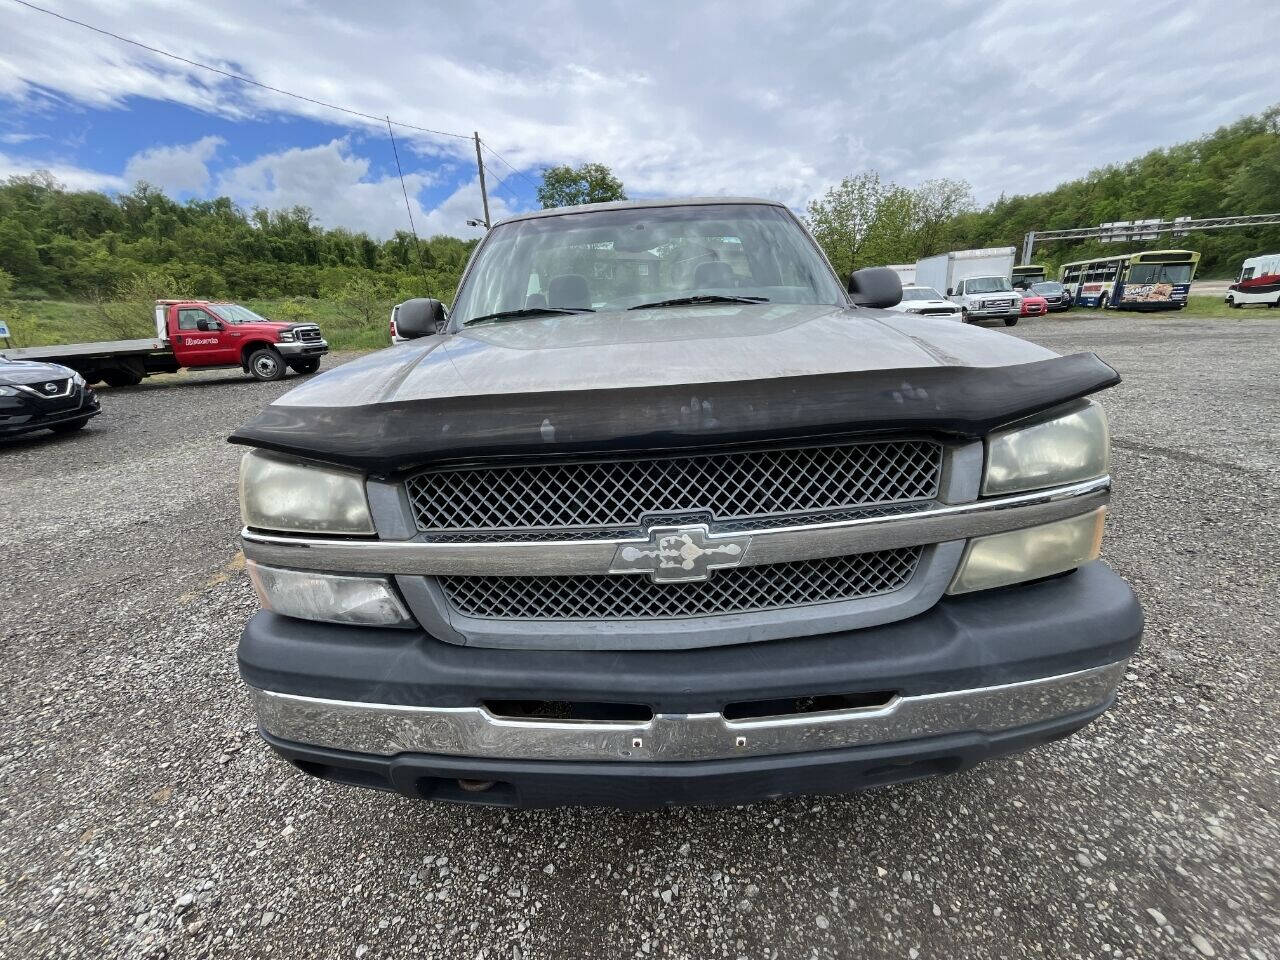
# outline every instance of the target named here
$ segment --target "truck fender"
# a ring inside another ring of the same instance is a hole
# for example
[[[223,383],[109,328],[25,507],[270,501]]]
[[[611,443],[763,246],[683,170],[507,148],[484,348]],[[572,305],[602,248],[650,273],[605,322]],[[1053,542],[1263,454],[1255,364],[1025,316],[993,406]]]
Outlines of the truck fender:
[[[245,343],[242,347],[240,355],[240,361],[242,368],[245,373],[249,372],[248,358],[258,349],[265,348],[275,349],[275,344],[270,341],[260,339],[256,339]]]

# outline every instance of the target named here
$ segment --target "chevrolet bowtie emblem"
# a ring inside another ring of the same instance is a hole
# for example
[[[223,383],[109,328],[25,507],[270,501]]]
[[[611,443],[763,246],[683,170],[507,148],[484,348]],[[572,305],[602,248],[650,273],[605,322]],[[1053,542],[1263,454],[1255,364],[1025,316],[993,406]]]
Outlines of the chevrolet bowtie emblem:
[[[617,549],[611,569],[611,573],[627,573],[648,572],[654,582],[663,583],[698,581],[707,579],[713,569],[737,566],[741,563],[751,540],[751,536],[718,536],[712,539],[706,525],[651,529],[648,544],[624,544]]]

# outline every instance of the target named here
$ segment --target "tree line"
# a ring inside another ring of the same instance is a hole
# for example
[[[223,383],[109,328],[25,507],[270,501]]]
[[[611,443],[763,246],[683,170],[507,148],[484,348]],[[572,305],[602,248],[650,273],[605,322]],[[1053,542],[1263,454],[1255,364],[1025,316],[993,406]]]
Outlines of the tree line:
[[[145,182],[120,195],[65,189],[46,173],[8,178],[0,187],[0,297],[28,299],[130,300],[149,292],[221,298],[324,297],[346,305],[354,318],[379,318],[389,304],[411,296],[433,296],[448,302],[475,243],[441,235],[417,242],[406,231],[380,242],[361,232],[319,226],[309,208],[243,210],[227,197],[179,203]],[[873,171],[852,175],[807,205],[807,222],[840,274],[868,265],[905,262],[950,249],[1020,244],[1025,232],[1155,217],[1200,217],[1266,213],[1280,209],[1280,108],[1280,104],[1192,141],[1152,151],[1125,164],[1107,166],[1044,193],[1002,198],[979,209],[966,182],[936,179],[912,188],[892,184]],[[1200,250],[1202,275],[1232,275],[1243,257],[1280,249],[1280,226],[1198,234],[1159,243]],[[543,207],[626,198],[623,184],[602,163],[544,169],[538,195]],[[1051,265],[1119,249],[1093,242],[1045,247],[1035,258]]]
[[[1044,193],[1000,198],[983,209],[976,208],[968,183],[938,179],[911,189],[884,182],[874,171],[850,177],[807,206],[808,223],[842,276],[852,268],[914,261],[947,250],[1002,246],[1021,247],[1026,232],[1093,226],[1106,222],[1185,216],[1200,218],[1280,212],[1280,108],[1279,104],[1192,141],[1152,151],[1127,163],[1103,167]],[[1280,250],[1280,225],[1192,234],[1176,238],[1164,234],[1155,242],[1125,245],[1089,241],[1038,246],[1033,259],[1055,268],[1062,263],[1129,250],[1175,247],[1200,251],[1202,276],[1235,276],[1243,258]]]

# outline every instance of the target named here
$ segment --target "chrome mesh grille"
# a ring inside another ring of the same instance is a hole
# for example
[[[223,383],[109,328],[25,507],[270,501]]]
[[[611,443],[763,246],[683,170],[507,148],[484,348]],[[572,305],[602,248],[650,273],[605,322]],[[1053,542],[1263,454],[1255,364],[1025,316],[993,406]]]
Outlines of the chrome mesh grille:
[[[442,577],[438,579],[449,603],[461,615],[485,619],[582,621],[591,620],[671,619],[768,610],[863,598],[892,592],[906,585],[919,563],[923,548],[919,546],[822,559],[717,570],[707,581],[657,584],[644,575],[602,575],[527,577]]]
[[[570,463],[471,468],[427,473],[408,479],[406,489],[420,531],[639,528],[648,516],[681,512],[704,512],[717,521],[842,509],[868,505],[931,499],[937,495],[942,453],[940,444],[920,439],[774,450]]]

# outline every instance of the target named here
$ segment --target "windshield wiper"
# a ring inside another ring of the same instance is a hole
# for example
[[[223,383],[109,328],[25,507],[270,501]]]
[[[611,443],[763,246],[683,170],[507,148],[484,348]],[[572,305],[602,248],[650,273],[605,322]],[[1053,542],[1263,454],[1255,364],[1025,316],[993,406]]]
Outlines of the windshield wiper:
[[[770,301],[767,297],[721,295],[706,294],[675,298],[640,304],[627,308],[631,310],[637,310],[670,306],[697,304],[730,303],[760,303]]]
[[[596,312],[591,308],[587,307],[573,308],[547,307],[531,307],[495,312],[477,317],[464,322],[463,327],[489,321],[497,322],[507,320],[538,316],[566,314],[576,314],[586,312]]]

